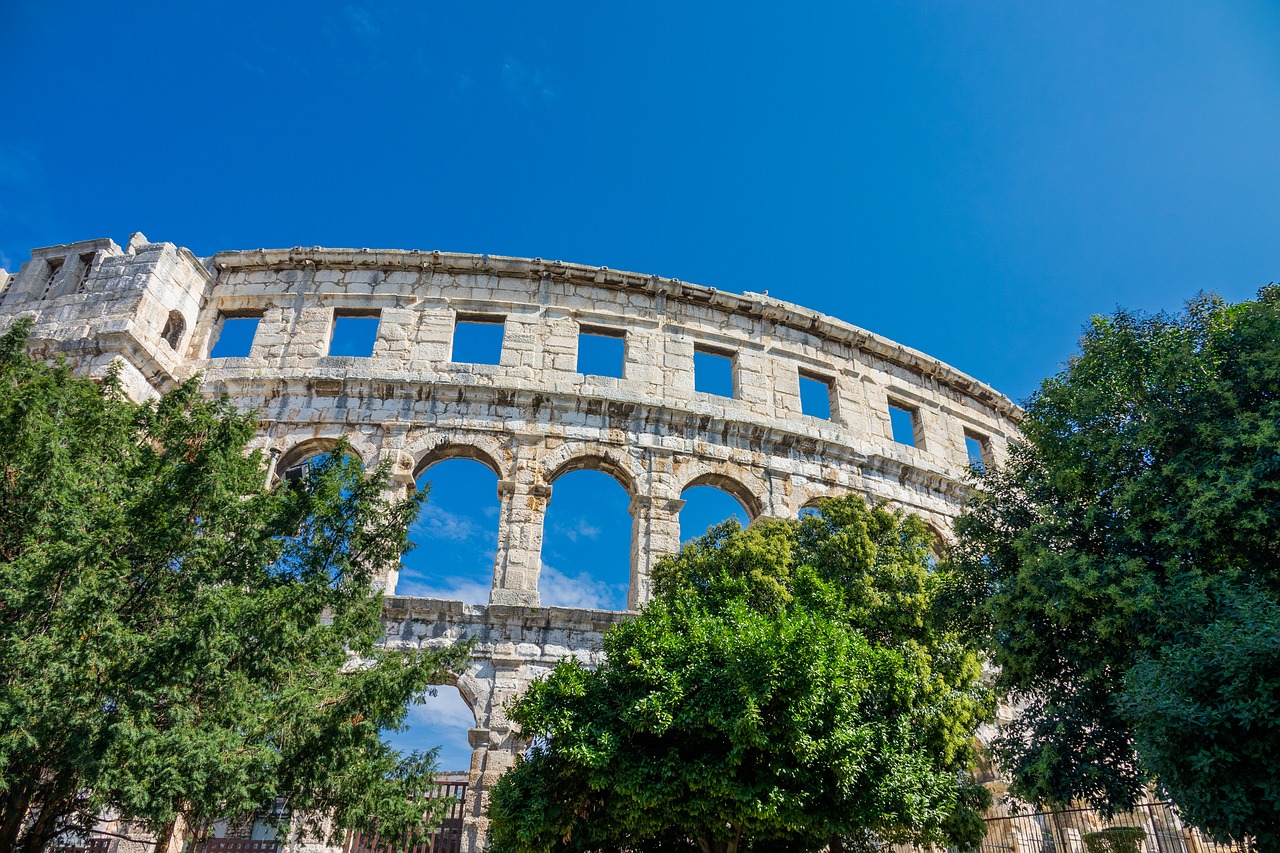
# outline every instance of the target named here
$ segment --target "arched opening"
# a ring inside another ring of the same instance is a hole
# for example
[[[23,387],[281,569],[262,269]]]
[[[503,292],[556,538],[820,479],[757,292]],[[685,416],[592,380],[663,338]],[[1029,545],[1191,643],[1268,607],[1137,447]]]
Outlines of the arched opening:
[[[630,495],[614,476],[599,470],[571,469],[554,480],[551,503],[545,515],[538,591],[541,605],[626,611],[631,572],[631,518],[629,513]]]
[[[439,786],[431,795],[456,801],[442,824],[433,827],[429,845],[432,850],[457,850],[461,841],[465,800],[472,794],[468,789],[473,751],[468,731],[478,725],[474,710],[458,688],[452,685],[435,685],[417,697],[409,708],[401,731],[384,730],[381,734],[387,743],[404,754],[436,750],[435,779]]]
[[[687,486],[681,496],[686,502],[680,512],[680,538],[682,544],[703,535],[709,527],[732,518],[736,519],[741,526],[745,527],[750,521],[750,517],[745,507],[736,497],[718,486],[702,484]]]
[[[430,464],[417,477],[417,488],[430,491],[416,521],[410,527],[409,536],[415,547],[402,557],[397,590],[399,594],[483,604],[487,603],[492,585],[500,506],[497,494],[497,475],[486,465],[473,459],[454,456]]]
[[[468,739],[468,730],[477,726],[473,710],[455,685],[436,685],[418,697],[410,707],[404,722],[405,730],[399,732],[385,731],[384,737],[390,745],[405,753],[416,750],[423,753],[439,747],[436,763],[438,774],[463,774],[463,780],[470,769],[472,749]]]
[[[301,442],[279,457],[275,464],[272,482],[277,483],[283,482],[295,486],[303,485],[313,466],[328,457],[338,443],[338,439],[328,438],[315,438]],[[360,456],[348,447],[347,455],[363,468],[363,461]]]
[[[176,351],[186,331],[186,321],[182,314],[176,310],[170,312],[162,333],[162,337],[172,349]]]

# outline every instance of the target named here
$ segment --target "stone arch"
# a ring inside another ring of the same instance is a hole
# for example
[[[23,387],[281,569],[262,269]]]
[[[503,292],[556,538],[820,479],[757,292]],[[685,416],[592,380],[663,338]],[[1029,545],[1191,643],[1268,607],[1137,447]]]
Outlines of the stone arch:
[[[493,472],[499,480],[510,479],[510,474],[499,461],[506,458],[496,440],[490,437],[470,436],[454,436],[440,435],[435,436],[415,453],[416,460],[413,470],[413,479],[416,483],[429,468],[438,463],[451,459],[469,459],[480,463]]]
[[[538,597],[543,606],[585,607],[620,611],[628,608],[637,588],[636,526],[633,510],[636,482],[629,468],[627,456],[609,447],[571,445],[543,460],[539,470],[552,494],[543,516],[538,555]],[[555,485],[567,476],[564,485]]]
[[[542,464],[543,482],[551,484],[560,477],[573,471],[594,470],[607,474],[619,483],[629,496],[634,497],[636,480],[629,457],[615,449],[598,447],[585,448],[567,445],[544,459]]]
[[[751,522],[763,515],[764,501],[740,479],[726,472],[718,470],[709,470],[698,474],[687,481],[679,488],[682,495],[686,490],[699,486],[712,486],[725,492],[738,501]]]
[[[930,548],[930,554],[936,560],[941,560],[952,539],[932,521],[928,519],[924,519],[925,523],[932,535],[932,542]]]
[[[807,509],[816,509],[821,501],[831,498],[839,498],[858,493],[851,489],[844,489],[837,487],[830,487],[807,490],[798,495],[795,501],[795,511],[792,515],[797,515]]]
[[[339,442],[339,436],[314,436],[293,443],[288,450],[284,451],[275,462],[272,479],[273,483],[280,481],[285,472],[311,458],[330,452]],[[349,447],[350,454],[355,457],[362,467],[367,467],[366,458],[367,450],[363,453],[350,442]]]

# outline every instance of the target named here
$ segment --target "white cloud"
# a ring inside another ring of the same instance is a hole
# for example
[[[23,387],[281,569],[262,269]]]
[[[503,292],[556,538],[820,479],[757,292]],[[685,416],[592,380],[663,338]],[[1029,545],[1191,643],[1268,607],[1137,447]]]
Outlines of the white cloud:
[[[413,725],[423,724],[441,728],[446,728],[461,732],[465,741],[466,730],[476,725],[474,714],[462,698],[457,688],[449,686],[435,687],[436,695],[423,694],[423,703],[411,706],[407,721]]]
[[[441,771],[467,770],[470,766],[471,750],[468,740],[468,729],[475,726],[475,717],[456,688],[449,686],[436,687],[436,696],[424,695],[422,704],[411,705],[405,721],[407,731],[386,734],[388,741],[402,751],[418,750],[423,752],[436,747],[440,747],[437,765]]]
[[[397,583],[396,594],[431,598],[475,604],[488,604],[491,584],[461,577],[450,577],[435,579],[429,582],[402,575]]]
[[[465,516],[453,513],[428,503],[421,511],[417,519],[410,528],[411,534],[417,534],[427,538],[459,541],[469,539],[479,534],[479,527],[473,520]]]
[[[600,528],[593,526],[585,518],[579,518],[574,526],[570,528],[557,528],[557,532],[561,533],[572,542],[578,542],[579,538],[594,540],[598,539],[601,532]]]
[[[572,577],[543,562],[541,568],[538,588],[542,605],[592,609],[626,609],[626,588],[620,585],[612,585],[596,579],[584,572]]]

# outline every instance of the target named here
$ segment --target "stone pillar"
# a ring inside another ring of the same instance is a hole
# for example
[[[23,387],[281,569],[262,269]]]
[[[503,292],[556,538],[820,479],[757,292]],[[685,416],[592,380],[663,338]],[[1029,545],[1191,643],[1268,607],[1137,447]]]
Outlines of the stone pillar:
[[[539,606],[538,583],[544,518],[552,487],[535,481],[537,467],[533,460],[533,446],[542,439],[536,435],[527,443],[521,443],[518,437],[515,444],[516,464],[513,470],[515,479],[498,481],[498,493],[500,502],[498,542],[490,604],[505,605]]]
[[[463,850],[482,852],[487,843],[489,797],[495,785],[527,746],[518,736],[506,715],[506,707],[527,688],[527,680],[522,673],[522,660],[496,657],[477,675],[488,676],[487,682],[477,693],[477,727],[469,730],[468,737],[473,750],[469,782],[468,803],[465,809]]]
[[[628,610],[637,610],[651,598],[651,570],[654,563],[664,555],[678,553],[680,546],[679,512],[685,504],[684,500],[677,498],[657,498],[647,495],[637,495],[632,499],[629,509],[633,520],[631,554],[631,579],[628,596]]]
[[[383,443],[382,459],[391,461],[391,476],[380,497],[391,504],[407,497],[415,487],[413,475],[414,460],[412,455],[394,446],[390,447]],[[381,589],[386,596],[395,595],[401,563],[398,558],[386,567],[381,577],[375,577],[373,583],[374,589]]]

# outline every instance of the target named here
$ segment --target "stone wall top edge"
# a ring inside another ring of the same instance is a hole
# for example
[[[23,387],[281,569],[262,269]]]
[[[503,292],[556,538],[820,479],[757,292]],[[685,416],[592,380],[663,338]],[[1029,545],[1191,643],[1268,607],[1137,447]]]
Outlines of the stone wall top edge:
[[[553,260],[437,251],[296,247],[289,249],[267,249],[219,252],[210,259],[214,268],[220,272],[295,268],[308,265],[358,269],[388,268],[430,270],[458,274],[505,274],[523,277],[543,274],[603,286],[643,288],[681,301],[714,305],[732,312],[780,323],[838,343],[850,344],[891,362],[922,372],[984,402],[1015,422],[1021,419],[1022,408],[990,386],[929,355],[839,319],[805,307],[754,292],[738,294],[670,278]]]
[[[542,627],[559,630],[603,630],[632,618],[635,614],[630,612],[559,607],[537,607],[514,605],[494,605],[468,604],[458,601],[411,596],[394,595],[386,597],[383,610],[385,619],[389,621],[438,621],[495,624],[520,623],[528,627]]]

